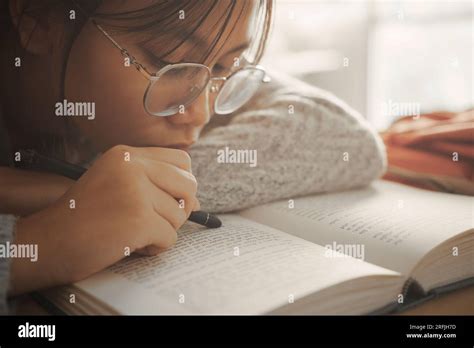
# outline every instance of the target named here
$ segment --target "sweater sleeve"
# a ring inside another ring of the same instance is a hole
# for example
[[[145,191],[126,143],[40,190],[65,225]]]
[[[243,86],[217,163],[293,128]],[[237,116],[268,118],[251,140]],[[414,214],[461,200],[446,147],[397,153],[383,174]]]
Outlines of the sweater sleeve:
[[[9,285],[10,275],[9,277],[10,267],[10,259],[0,256],[0,315],[4,315],[8,313],[7,298],[7,293]],[[0,244],[5,244],[12,241],[14,236],[13,232],[16,221],[16,217],[12,215],[0,215]]]
[[[377,134],[357,112],[329,93],[290,77],[273,73],[271,82],[264,84],[248,104],[230,116],[214,116],[209,129],[190,150],[194,175],[198,182],[198,195],[202,209],[214,212],[229,212],[280,199],[288,199],[303,195],[354,188],[366,185],[383,174],[386,168],[386,155],[383,143]],[[256,167],[246,163],[219,163],[217,154],[227,148],[231,150],[256,150]]]

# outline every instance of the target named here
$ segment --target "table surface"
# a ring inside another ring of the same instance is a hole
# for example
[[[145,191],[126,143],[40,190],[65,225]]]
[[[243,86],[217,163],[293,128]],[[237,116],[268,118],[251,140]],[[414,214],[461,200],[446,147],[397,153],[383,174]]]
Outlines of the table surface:
[[[402,315],[474,315],[474,286],[470,286],[441,296],[437,298],[428,301],[415,307],[400,313]],[[37,303],[28,295],[25,295],[18,298],[16,304],[16,315],[50,315],[47,311]]]

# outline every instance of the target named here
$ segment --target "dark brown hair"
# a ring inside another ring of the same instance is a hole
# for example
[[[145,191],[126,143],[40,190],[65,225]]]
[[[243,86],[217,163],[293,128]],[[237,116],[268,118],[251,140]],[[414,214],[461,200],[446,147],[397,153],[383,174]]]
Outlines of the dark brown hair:
[[[30,0],[24,8],[22,14],[18,20],[21,22],[22,16],[27,14],[41,21],[45,17],[45,13],[63,13],[57,18],[64,18],[64,28],[62,44],[63,63],[56,68],[60,79],[58,83],[58,100],[64,99],[64,86],[68,60],[71,49],[75,40],[88,20],[93,19],[97,21],[112,34],[129,36],[138,42],[142,43],[156,40],[161,52],[158,59],[163,59],[186,41],[202,24],[221,0],[158,0],[149,5],[139,9],[123,12],[106,13],[97,11],[106,0],[79,0],[75,1],[57,0]],[[220,47],[215,47],[230,24],[230,19],[237,9],[237,2],[244,2],[244,5],[257,3],[256,30],[251,31],[254,35],[247,53],[250,62],[256,64],[261,58],[265,48],[272,21],[273,0],[223,0],[228,2],[227,10],[219,20],[220,26],[217,36],[212,39],[211,44],[196,61],[200,60],[203,62],[211,56],[219,53]],[[64,146],[58,146],[58,142],[66,140],[55,134],[40,134],[42,145],[40,151],[52,152],[59,157],[64,157],[64,151],[59,151]],[[0,8],[0,30],[3,36],[14,29],[8,10],[8,1],[2,1]],[[159,38],[171,32],[183,30],[183,23],[177,23],[176,18],[178,11],[183,11],[186,15],[186,32],[177,40],[166,40],[166,46],[160,45]],[[14,115],[3,115],[6,125],[9,130],[16,128],[17,134],[22,120],[15,119]],[[11,52],[11,47],[3,47],[1,55],[7,54],[9,57],[20,56],[25,52]],[[1,100],[14,97],[14,91],[6,91],[2,88],[2,93]],[[71,10],[75,10],[76,20],[68,20],[68,15]],[[237,18],[241,16],[246,6],[242,6]],[[14,50],[22,50],[21,45],[16,44]],[[40,132],[36,129],[36,136]]]

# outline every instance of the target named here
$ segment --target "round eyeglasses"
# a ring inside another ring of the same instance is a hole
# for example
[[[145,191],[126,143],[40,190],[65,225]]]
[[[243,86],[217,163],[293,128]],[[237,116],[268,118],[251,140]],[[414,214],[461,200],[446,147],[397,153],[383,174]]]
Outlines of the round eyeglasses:
[[[228,77],[211,77],[210,69],[205,65],[194,63],[181,63],[166,66],[155,74],[150,77],[150,81],[145,93],[143,102],[145,109],[149,114],[157,116],[168,116],[176,114],[189,105],[207,88],[209,93],[215,93],[214,104],[214,113],[224,115],[232,113],[248,102],[258,89],[260,85],[265,79],[265,72],[260,66],[250,66],[237,71]]]
[[[153,116],[169,116],[184,112],[185,108],[194,102],[204,91],[215,95],[214,102],[214,113],[221,115],[227,115],[237,110],[249,101],[255,94],[262,83],[271,81],[262,66],[256,65],[250,65],[235,71],[229,77],[213,77],[209,68],[205,65],[197,63],[180,63],[167,65],[154,74],[151,73],[126,50],[119,45],[99,24],[92,20],[93,24],[104,34],[123,55],[129,59],[131,64],[150,81],[145,91],[143,102],[144,107],[147,113]]]

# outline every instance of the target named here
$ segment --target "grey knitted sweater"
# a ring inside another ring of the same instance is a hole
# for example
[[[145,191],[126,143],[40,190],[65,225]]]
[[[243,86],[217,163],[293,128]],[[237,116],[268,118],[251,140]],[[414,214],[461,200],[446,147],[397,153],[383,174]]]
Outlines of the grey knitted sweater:
[[[363,186],[382,175],[386,166],[386,156],[382,141],[359,114],[331,94],[292,78],[272,73],[272,81],[262,86],[257,95],[245,106],[230,116],[215,116],[198,142],[190,150],[192,161],[192,170],[198,181],[198,195],[202,209],[214,212],[229,212],[279,199],[288,199],[304,195]],[[6,313],[6,296],[9,280],[9,261],[0,257],[0,313]],[[16,217],[0,213],[0,244],[12,239]],[[230,153],[237,154],[254,153],[253,162],[248,162],[249,156],[231,157]],[[218,160],[224,151],[227,155],[227,161]],[[240,158],[240,163],[234,163]]]

